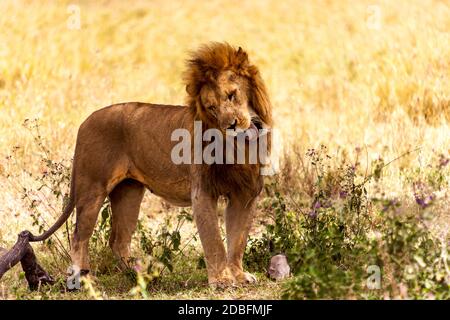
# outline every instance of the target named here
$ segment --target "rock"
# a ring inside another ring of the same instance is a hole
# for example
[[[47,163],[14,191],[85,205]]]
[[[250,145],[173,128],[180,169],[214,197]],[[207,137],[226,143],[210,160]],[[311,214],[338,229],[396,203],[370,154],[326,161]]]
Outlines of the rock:
[[[268,270],[268,276],[272,279],[276,280],[276,281],[284,279],[290,276],[290,268],[288,263],[287,258],[284,254],[280,254],[273,256],[270,261],[270,264]]]

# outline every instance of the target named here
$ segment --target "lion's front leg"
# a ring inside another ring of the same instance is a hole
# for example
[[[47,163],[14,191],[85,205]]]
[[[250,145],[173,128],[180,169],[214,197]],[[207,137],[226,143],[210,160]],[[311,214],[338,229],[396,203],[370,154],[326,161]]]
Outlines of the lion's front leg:
[[[225,217],[227,237],[228,266],[236,281],[240,283],[251,283],[256,282],[256,277],[249,273],[243,271],[242,262],[248,236],[251,226],[256,208],[256,199],[242,199],[237,196],[231,196],[225,213]]]
[[[208,282],[212,285],[229,285],[233,283],[234,279],[227,266],[227,260],[226,253],[220,232],[217,211],[217,200],[206,193],[199,188],[193,188],[192,193],[192,204],[194,217],[198,230],[205,255],[206,264],[208,273]]]

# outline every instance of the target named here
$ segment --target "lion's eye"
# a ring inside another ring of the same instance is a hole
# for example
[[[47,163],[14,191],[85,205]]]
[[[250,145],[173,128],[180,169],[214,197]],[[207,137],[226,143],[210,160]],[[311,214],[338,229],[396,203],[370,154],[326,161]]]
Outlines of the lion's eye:
[[[235,92],[231,92],[233,93],[228,94],[228,100],[230,101],[234,100],[235,96]]]

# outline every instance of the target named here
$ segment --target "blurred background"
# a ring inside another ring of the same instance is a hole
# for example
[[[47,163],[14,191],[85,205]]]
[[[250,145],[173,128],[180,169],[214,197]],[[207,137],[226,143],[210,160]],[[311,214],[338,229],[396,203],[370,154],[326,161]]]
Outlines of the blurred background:
[[[19,231],[29,227],[33,222],[21,196],[24,188],[33,188],[35,181],[26,173],[42,174],[44,169],[39,157],[43,150],[22,123],[38,119],[40,136],[56,161],[72,158],[77,130],[82,121],[95,110],[113,103],[135,101],[182,105],[186,99],[181,77],[188,52],[209,41],[226,41],[247,50],[251,61],[259,67],[272,99],[276,127],[281,132],[286,157],[295,163],[309,149],[325,144],[331,153],[360,161],[365,167],[382,158],[387,162],[410,150],[421,149],[389,166],[381,183],[383,193],[412,198],[413,190],[407,179],[411,172],[419,173],[429,164],[448,159],[450,151],[450,2],[443,0],[392,1],[370,0],[351,1],[247,0],[207,1],[38,1],[2,0],[0,4],[0,183],[0,243],[11,244]],[[448,221],[448,188],[440,191],[443,199],[439,220],[444,226]],[[160,206],[158,200],[146,199],[145,207]],[[57,208],[48,218],[49,222],[60,213]]]

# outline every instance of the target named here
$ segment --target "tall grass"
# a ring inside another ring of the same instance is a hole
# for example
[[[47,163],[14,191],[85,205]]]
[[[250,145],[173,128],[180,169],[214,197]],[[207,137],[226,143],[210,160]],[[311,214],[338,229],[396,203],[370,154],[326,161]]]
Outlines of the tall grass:
[[[368,168],[390,160],[410,150],[418,149],[386,167],[376,186],[367,188],[372,197],[382,194],[414,202],[416,177],[429,177],[429,168],[439,159],[448,159],[450,151],[450,35],[450,5],[444,1],[277,1],[273,0],[243,1],[116,1],[6,1],[0,1],[0,186],[0,245],[11,245],[18,232],[34,224],[28,205],[22,200],[23,188],[34,190],[40,186],[31,175],[41,175],[46,166],[39,161],[42,151],[28,131],[22,125],[26,119],[40,119],[40,133],[55,162],[71,161],[78,126],[94,110],[113,103],[127,101],[143,101],[182,105],[185,94],[181,76],[187,52],[208,41],[225,41],[245,48],[253,62],[259,66],[271,94],[277,128],[281,132],[286,157],[281,178],[290,183],[280,186],[287,189],[295,188],[299,194],[308,195],[308,170],[304,165],[306,150],[325,144],[331,154],[358,162]],[[444,232],[449,226],[449,188],[444,184],[437,193],[440,205],[434,209],[436,232]],[[50,224],[59,213],[60,202],[43,203],[41,220]],[[143,207],[144,215],[153,216],[164,209],[158,199],[146,197]],[[297,185],[291,177],[296,174],[305,176]]]

